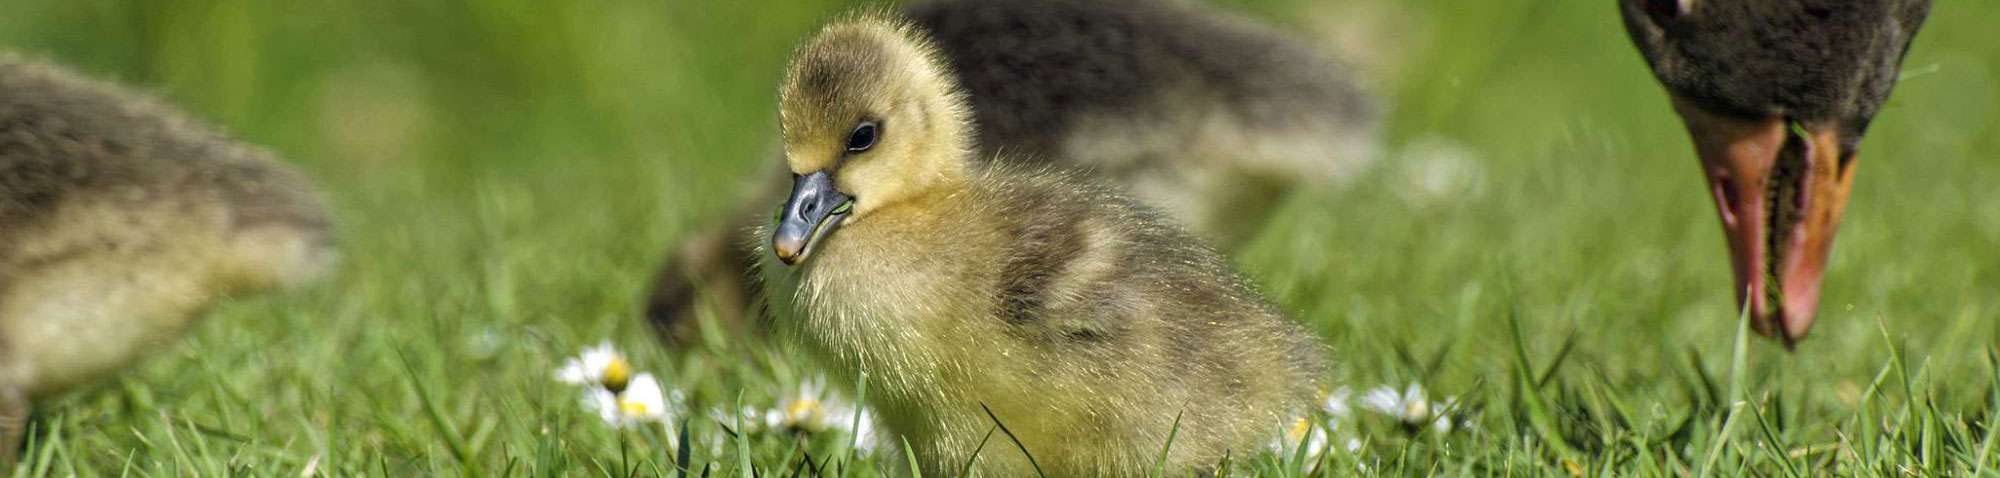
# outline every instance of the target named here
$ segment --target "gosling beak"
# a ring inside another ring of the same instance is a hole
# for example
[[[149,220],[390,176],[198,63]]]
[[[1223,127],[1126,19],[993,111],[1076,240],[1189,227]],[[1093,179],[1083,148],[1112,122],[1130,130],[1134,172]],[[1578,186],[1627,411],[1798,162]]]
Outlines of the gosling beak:
[[[780,211],[777,220],[778,224],[772,236],[773,252],[785,265],[792,265],[803,260],[810,252],[813,245],[839,225],[849,214],[852,208],[852,199],[835,189],[831,175],[825,170],[796,177],[790,197]]]
[[[1755,331],[1783,341],[1788,348],[1806,335],[1816,312],[1826,262],[1853,181],[1853,156],[1843,152],[1838,123],[1794,126],[1787,118],[1745,119],[1711,113],[1677,96],[1673,101],[1693,139],[1730,245],[1739,306],[1746,306]]]

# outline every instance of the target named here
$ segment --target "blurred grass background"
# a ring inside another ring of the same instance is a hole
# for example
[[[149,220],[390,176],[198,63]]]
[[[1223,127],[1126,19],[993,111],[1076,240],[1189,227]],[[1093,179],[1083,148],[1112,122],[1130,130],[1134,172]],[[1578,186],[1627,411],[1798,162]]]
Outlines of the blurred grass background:
[[[690,227],[722,211],[774,140],[774,87],[790,46],[845,2],[234,1],[9,0],[0,19],[0,45],[150,91],[281,155],[317,177],[337,208],[347,260],[337,278],[311,290],[225,305],[184,343],[113,384],[42,407],[43,429],[26,470],[62,474],[381,474],[483,472],[610,475],[666,460],[658,434],[636,437],[602,430],[549,375],[565,355],[607,337],[704,403],[765,402],[800,376],[779,354],[725,342],[685,355],[654,344],[636,314],[657,260]],[[1906,78],[1862,145],[1860,178],[1830,267],[1819,325],[1795,353],[1756,341],[1740,367],[1729,366],[1736,323],[1725,248],[1682,127],[1625,37],[1611,1],[1215,1],[1281,26],[1354,62],[1387,106],[1387,158],[1348,188],[1297,194],[1238,261],[1276,303],[1327,337],[1354,388],[1415,383],[1464,398],[1477,427],[1442,437],[1371,428],[1365,453],[1339,458],[1388,473],[1676,472],[1691,469],[1784,474],[1787,470],[1964,472],[1992,464],[1993,352],[2000,321],[2000,164],[1998,42],[1991,41],[2000,3],[1941,0],[1904,65]],[[1729,406],[1711,382],[1741,379],[1762,426],[1724,427]],[[796,459],[783,438],[759,437],[752,462],[779,471]],[[696,437],[728,441],[728,433],[694,419]],[[727,453],[700,459],[732,473],[738,461]]]

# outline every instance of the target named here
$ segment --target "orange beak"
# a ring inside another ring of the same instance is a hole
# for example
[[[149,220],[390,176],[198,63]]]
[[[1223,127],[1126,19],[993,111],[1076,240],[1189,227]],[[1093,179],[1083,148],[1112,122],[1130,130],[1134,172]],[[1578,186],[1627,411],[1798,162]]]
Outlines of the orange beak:
[[[1844,152],[1837,123],[1795,125],[1785,118],[1747,119],[1715,114],[1676,96],[1674,103],[1693,139],[1722,222],[1730,248],[1739,306],[1746,306],[1755,331],[1781,340],[1789,347],[1805,336],[1815,316],[1827,259],[1853,181],[1853,154]]]

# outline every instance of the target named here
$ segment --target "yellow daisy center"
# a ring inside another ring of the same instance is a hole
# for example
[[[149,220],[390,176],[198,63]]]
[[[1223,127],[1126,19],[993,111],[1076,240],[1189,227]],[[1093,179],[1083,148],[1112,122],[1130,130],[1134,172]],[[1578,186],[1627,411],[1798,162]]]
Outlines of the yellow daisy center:
[[[818,400],[810,398],[800,398],[787,404],[785,412],[786,419],[795,426],[801,426],[812,425],[823,408]]]
[[[614,357],[604,366],[601,383],[604,388],[614,393],[621,393],[627,388],[631,375],[631,365],[621,357]]]
[[[1309,421],[1302,417],[1296,419],[1287,432],[1288,439],[1296,440],[1303,438],[1309,430]]]
[[[641,402],[628,400],[621,398],[617,400],[619,410],[627,416],[645,416],[649,414],[649,409],[647,404]]]

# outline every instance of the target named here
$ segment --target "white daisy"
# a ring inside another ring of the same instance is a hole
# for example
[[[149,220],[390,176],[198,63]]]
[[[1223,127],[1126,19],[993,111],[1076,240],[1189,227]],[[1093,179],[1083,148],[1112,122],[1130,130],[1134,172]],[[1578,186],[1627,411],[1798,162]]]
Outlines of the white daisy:
[[[877,419],[872,412],[864,408],[849,407],[842,413],[831,414],[831,419],[843,429],[853,428],[849,431],[854,440],[854,446],[863,451],[872,451],[876,448],[878,437],[876,426]]]
[[[1281,456],[1288,456],[1302,446],[1307,450],[1309,460],[1316,460],[1319,455],[1332,449],[1329,444],[1342,435],[1343,424],[1352,414],[1352,390],[1344,385],[1330,390],[1322,389],[1318,405],[1321,421],[1315,422],[1307,415],[1293,419],[1284,429],[1284,433],[1268,447]],[[1350,452],[1358,450],[1362,443],[1357,439],[1348,436],[1341,444],[1343,448]]]
[[[1287,457],[1300,448],[1305,448],[1309,460],[1315,459],[1327,448],[1328,438],[1331,432],[1314,426],[1312,421],[1304,417],[1300,417],[1293,420],[1291,424],[1285,428],[1285,432],[1278,441],[1269,447],[1282,457]]]
[[[1352,390],[1345,386],[1340,386],[1331,391],[1322,394],[1321,411],[1334,418],[1344,418],[1350,416],[1352,411],[1351,404]]]
[[[606,389],[596,388],[586,391],[585,407],[596,412],[606,423],[615,427],[625,427],[648,423],[665,422],[672,406],[656,378],[651,373],[640,373],[633,377],[622,392],[613,392]]]
[[[1451,419],[1442,412],[1455,406],[1455,398],[1447,397],[1439,403],[1435,410],[1420,384],[1413,383],[1399,394],[1393,387],[1379,387],[1368,392],[1362,399],[1363,406],[1379,413],[1393,417],[1407,425],[1416,426],[1428,422],[1433,429],[1441,433],[1450,431],[1452,427]]]
[[[669,414],[680,398],[680,391],[666,393],[657,378],[649,373],[634,373],[629,361],[607,341],[597,346],[586,349],[576,357],[568,360],[555,374],[558,381],[584,386],[583,403],[586,409],[595,413],[609,425],[620,428],[645,423],[666,422]]]
[[[853,435],[858,448],[871,451],[876,443],[875,418],[872,412],[826,391],[823,378],[815,377],[804,382],[791,394],[781,399],[777,408],[745,415],[751,417],[761,417],[765,426],[771,429],[807,433],[836,432]]]
[[[622,389],[630,378],[631,366],[622,354],[615,349],[610,342],[606,341],[597,346],[585,349],[576,357],[569,359],[556,372],[557,379],[563,382],[578,385],[597,385],[607,389]]]

